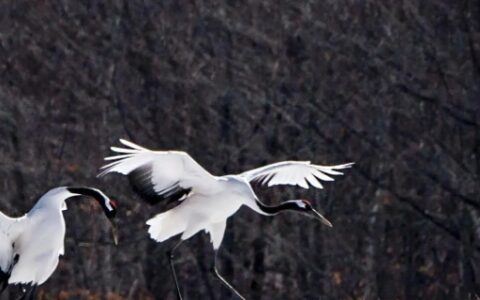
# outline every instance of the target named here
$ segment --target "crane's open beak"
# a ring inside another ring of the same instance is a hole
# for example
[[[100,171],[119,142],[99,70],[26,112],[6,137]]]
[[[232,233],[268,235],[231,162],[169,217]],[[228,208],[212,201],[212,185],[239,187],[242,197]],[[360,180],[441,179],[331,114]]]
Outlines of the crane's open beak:
[[[118,232],[117,227],[114,221],[114,220],[109,219],[111,226],[111,230],[115,246],[116,245],[118,245]]]
[[[333,227],[332,223],[321,214],[319,212],[312,208],[312,212],[314,213],[314,217],[324,224],[330,227]]]

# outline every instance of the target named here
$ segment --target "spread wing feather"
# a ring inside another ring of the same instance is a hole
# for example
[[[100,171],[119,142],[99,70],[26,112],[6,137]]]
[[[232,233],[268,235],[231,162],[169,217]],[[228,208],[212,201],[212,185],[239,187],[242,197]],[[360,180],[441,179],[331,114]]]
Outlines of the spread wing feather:
[[[174,200],[178,200],[190,192],[203,193],[213,192],[217,184],[216,179],[185,152],[177,151],[153,151],[135,144],[131,142],[121,139],[120,143],[129,148],[111,147],[112,151],[119,154],[104,158],[111,163],[102,167],[99,176],[114,172],[120,173],[128,176],[133,189],[144,199],[151,203],[156,203],[164,199]]]
[[[297,185],[303,188],[308,189],[310,185],[316,188],[322,189],[323,187],[321,181],[334,181],[334,178],[328,175],[343,175],[343,173],[337,170],[349,168],[355,163],[349,163],[330,166],[314,165],[307,161],[286,161],[268,165],[241,173],[240,175],[248,181],[252,182],[256,181],[264,185],[268,184],[269,187],[275,185]]]

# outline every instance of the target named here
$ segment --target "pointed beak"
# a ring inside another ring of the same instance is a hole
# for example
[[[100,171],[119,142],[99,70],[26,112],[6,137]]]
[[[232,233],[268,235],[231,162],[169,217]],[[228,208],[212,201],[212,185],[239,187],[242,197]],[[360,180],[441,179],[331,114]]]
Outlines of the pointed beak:
[[[118,245],[118,232],[116,223],[112,220],[108,220],[110,221],[111,229],[112,234],[115,246],[116,245]]]
[[[330,227],[333,227],[332,223],[316,210],[312,208],[313,214],[314,212],[314,217],[324,224]]]

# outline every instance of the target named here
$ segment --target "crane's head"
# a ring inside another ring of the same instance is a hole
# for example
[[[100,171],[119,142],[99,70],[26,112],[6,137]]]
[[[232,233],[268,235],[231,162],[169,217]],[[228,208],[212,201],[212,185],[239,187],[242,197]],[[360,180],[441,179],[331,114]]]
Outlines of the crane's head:
[[[74,194],[77,194],[93,198],[99,203],[108,219],[111,225],[114,242],[116,244],[118,244],[118,239],[117,228],[114,219],[116,215],[117,203],[116,201],[110,198],[100,190],[95,188],[87,187],[67,187],[68,191]]]
[[[310,202],[310,201],[304,199],[300,199],[298,200],[291,200],[287,202],[293,203],[292,204],[297,207],[293,207],[294,209],[303,213],[318,220],[324,224],[330,227],[332,227],[333,226],[329,220],[324,217],[321,213],[314,209]]]

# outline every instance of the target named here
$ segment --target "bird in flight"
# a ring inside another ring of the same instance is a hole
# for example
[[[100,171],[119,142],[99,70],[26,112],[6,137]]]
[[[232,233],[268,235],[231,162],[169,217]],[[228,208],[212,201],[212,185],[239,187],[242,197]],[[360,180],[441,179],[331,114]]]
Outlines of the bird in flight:
[[[213,273],[221,282],[241,299],[246,299],[219,274],[216,263],[217,252],[222,242],[226,227],[226,220],[231,216],[243,205],[262,215],[272,216],[284,211],[295,211],[313,216],[329,227],[333,225],[315,209],[309,201],[301,199],[285,201],[275,206],[269,206],[260,201],[251,187],[251,183],[256,181],[269,186],[280,185],[296,185],[307,189],[310,185],[316,188],[323,188],[321,181],[334,181],[331,176],[344,174],[338,170],[350,168],[353,163],[329,166],[315,165],[307,161],[287,161],[275,163],[234,175],[214,176],[207,171],[186,153],[181,151],[153,151],[120,138],[120,142],[127,148],[114,147],[110,148],[116,155],[105,158],[109,163],[102,167],[99,176],[114,172],[127,175],[134,191],[147,201],[153,204],[162,201],[180,201],[180,204],[165,212],[158,214],[147,221],[149,235],[155,241],[162,242],[181,233],[180,241],[168,253],[172,275],[175,282],[178,298],[182,299],[173,261],[174,252],[182,242],[203,230],[210,234],[211,241],[215,254]]]
[[[115,243],[117,243],[116,229],[113,222],[116,212],[116,203],[98,189],[89,187],[78,187],[71,186],[53,188],[42,196],[28,213],[21,217],[11,218],[0,212],[0,294],[9,285],[21,285],[23,292],[22,299],[34,299],[35,289],[49,278],[57,267],[59,260],[59,256],[64,254],[65,221],[62,212],[67,209],[65,200],[77,196],[83,196],[94,198],[100,205],[111,224]]]

